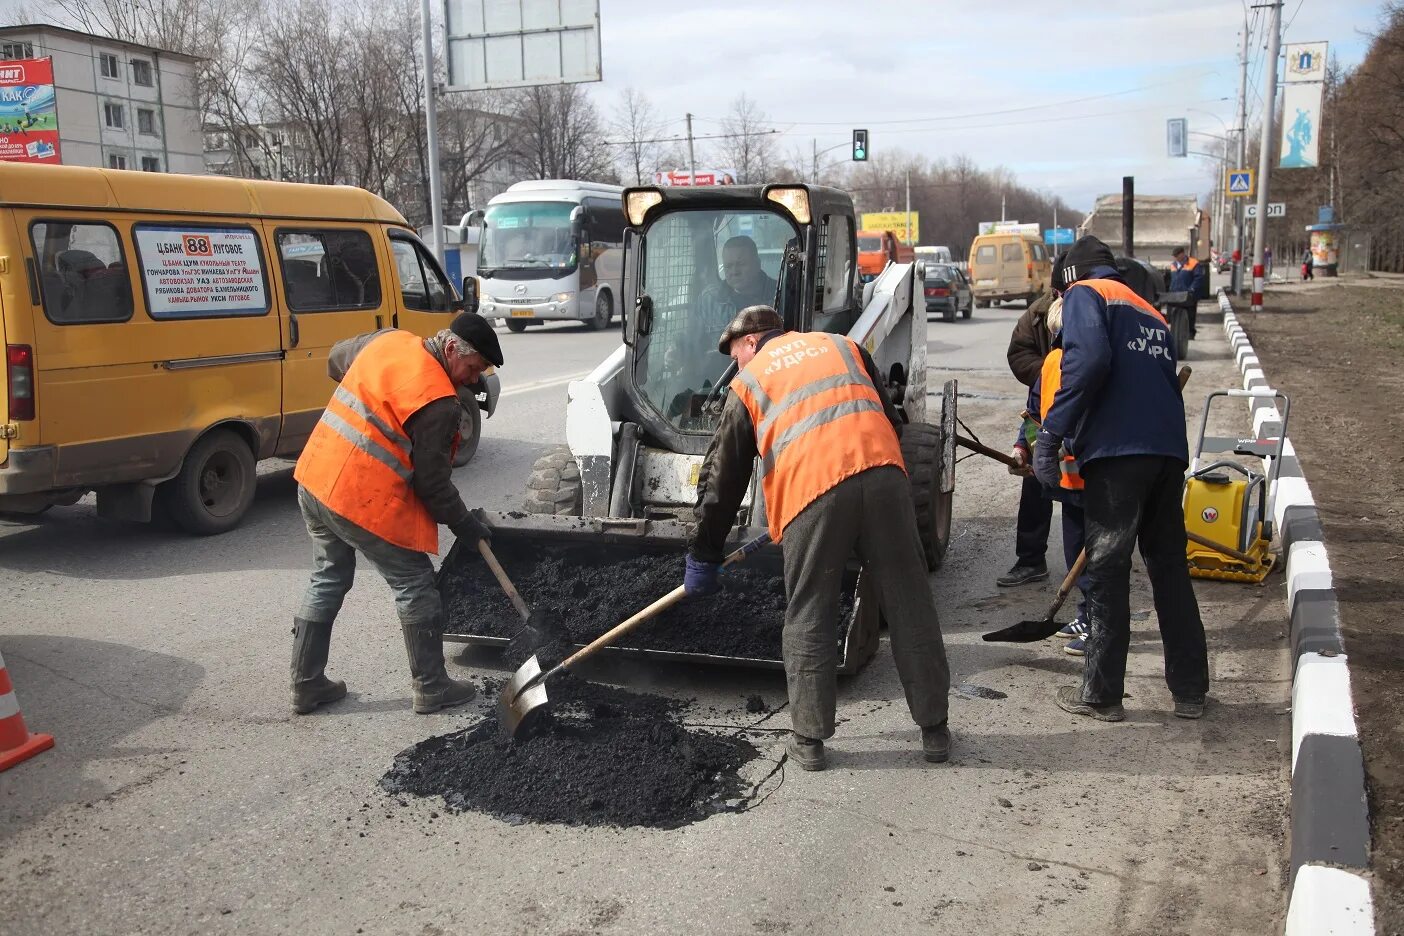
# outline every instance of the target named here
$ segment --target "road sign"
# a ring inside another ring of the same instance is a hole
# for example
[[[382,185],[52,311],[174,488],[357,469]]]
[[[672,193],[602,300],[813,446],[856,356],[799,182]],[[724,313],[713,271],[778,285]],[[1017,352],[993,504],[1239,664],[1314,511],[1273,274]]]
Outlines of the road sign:
[[[1187,138],[1188,132],[1186,118],[1167,119],[1167,158],[1187,157]]]
[[[532,0],[444,0],[444,53],[447,67],[448,91],[486,90],[569,83],[602,81],[598,0],[572,0],[560,3],[543,3]]]
[[[1073,228],[1052,228],[1043,232],[1045,243],[1051,246],[1056,246],[1071,245],[1075,240]]]
[[[867,161],[868,157],[868,130],[864,129],[854,129],[852,136],[852,161]]]
[[[1277,218],[1284,218],[1286,215],[1286,203],[1269,203],[1267,215],[1268,219]],[[1258,212],[1256,204],[1249,204],[1245,206],[1245,216],[1249,219],[1256,219]]]
[[[1225,191],[1229,197],[1252,197],[1256,194],[1255,177],[1255,170],[1247,169],[1241,170],[1228,170]]]

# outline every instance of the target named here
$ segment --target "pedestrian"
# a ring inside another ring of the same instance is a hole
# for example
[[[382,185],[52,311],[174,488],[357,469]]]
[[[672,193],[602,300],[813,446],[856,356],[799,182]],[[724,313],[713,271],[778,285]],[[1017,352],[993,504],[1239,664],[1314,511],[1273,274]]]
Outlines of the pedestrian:
[[[1031,480],[1037,487],[1037,495],[1051,506],[1055,500],[1061,504],[1062,543],[1066,567],[1071,571],[1086,544],[1082,496],[1083,483],[1075,460],[1070,457],[1064,459],[1063,469],[1057,487],[1047,487],[1032,474],[1031,466],[1040,420],[1046,416],[1058,387],[1062,349],[1054,346],[1043,360],[1039,376],[1029,390],[1025,416],[1011,453],[1016,465],[1009,468],[1010,473],[1024,477],[1026,483]],[[1088,626],[1086,596],[1089,586],[1086,571],[1075,581],[1081,595],[1075,618],[1054,635],[1067,640],[1063,651],[1069,655],[1084,656]],[[1055,345],[1062,325],[1062,298],[1057,298],[1051,303],[1044,318],[1044,331]]]
[[[1301,276],[1303,282],[1314,279],[1313,264],[1313,257],[1309,247],[1303,250],[1301,261]]]
[[[695,527],[686,561],[684,584],[690,596],[714,593],[725,545],[758,457],[770,534],[783,548],[787,604],[782,643],[793,731],[786,748],[790,758],[805,771],[825,768],[824,740],[834,733],[837,680],[836,626],[842,572],[855,552],[873,583],[889,629],[893,655],[911,715],[921,730],[924,758],[939,763],[949,759],[948,705],[949,672],[899,441],[900,415],[886,395],[874,361],[858,343],[838,334],[786,332],[776,311],[766,304],[743,308],[720,335],[718,350],[736,360],[739,370],[699,474]]]
[[[1270,280],[1273,270],[1273,253],[1270,246],[1264,248],[1264,266],[1265,277]]]
[[[1058,387],[1032,453],[1035,473],[1045,485],[1058,486],[1063,473],[1059,452],[1075,455],[1083,479],[1090,625],[1081,687],[1060,687],[1055,700],[1066,711],[1107,721],[1120,721],[1130,635],[1129,590],[1132,551],[1138,544],[1150,579],[1164,652],[1165,674],[1178,718],[1202,717],[1209,680],[1205,636],[1186,561],[1186,534],[1180,494],[1188,458],[1183,402],[1177,381],[1174,338],[1160,313],[1125,284],[1116,271],[1110,249],[1090,235],[1078,241],[1052,275],[1064,298]]]
[[[406,330],[385,329],[337,343],[329,356],[328,371],[338,385],[297,463],[298,502],[313,545],[314,569],[293,629],[292,706],[301,715],[346,696],[345,682],[325,677],[333,623],[353,582],[357,552],[369,560],[393,591],[412,676],[414,712],[428,713],[470,701],[477,692],[470,683],[452,680],[445,671],[442,642],[446,621],[428,553],[438,552],[438,525],[445,525],[467,546],[491,537],[489,528],[469,511],[451,480],[452,456],[458,443],[459,409],[455,388],[474,384],[488,367],[503,365],[499,341],[488,322],[473,312],[463,312],[434,337],[425,340]]]
[[[1015,564],[995,580],[998,587],[1013,587],[1047,579],[1046,553],[1054,502],[1046,496],[1042,485],[1029,473],[1023,477],[1016,517]],[[1038,383],[1043,363],[1051,347],[1051,338],[1046,326],[1046,317],[1053,300],[1051,289],[1031,304],[1016,322],[1007,351],[1007,359],[1012,373],[1024,386],[1032,388]]]

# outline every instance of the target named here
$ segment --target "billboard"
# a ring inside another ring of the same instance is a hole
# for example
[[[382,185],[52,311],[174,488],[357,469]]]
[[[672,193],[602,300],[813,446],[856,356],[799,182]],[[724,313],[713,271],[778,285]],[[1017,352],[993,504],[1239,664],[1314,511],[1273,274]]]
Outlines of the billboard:
[[[977,235],[984,235],[1002,233],[1026,233],[1036,237],[1041,237],[1041,226],[1037,223],[1022,223],[1018,221],[1007,220],[1004,221],[979,222],[977,226]]]
[[[0,61],[0,160],[57,164],[60,160],[55,93],[51,58]]]
[[[448,76],[447,91],[485,90],[595,81],[602,81],[598,0],[444,0],[444,44]]]
[[[1283,89],[1283,103],[1279,167],[1284,168],[1313,168],[1319,166],[1319,134],[1328,44],[1324,42],[1290,44],[1286,46],[1286,65]]]
[[[720,169],[704,168],[696,171],[694,180],[692,173],[685,169],[661,170],[654,173],[654,184],[661,186],[701,186],[732,185],[736,184],[736,171],[732,169]]]
[[[915,245],[920,239],[919,212],[910,212],[910,240],[907,235],[908,212],[898,211],[870,212],[861,214],[861,229],[869,231],[891,231],[902,244]]]

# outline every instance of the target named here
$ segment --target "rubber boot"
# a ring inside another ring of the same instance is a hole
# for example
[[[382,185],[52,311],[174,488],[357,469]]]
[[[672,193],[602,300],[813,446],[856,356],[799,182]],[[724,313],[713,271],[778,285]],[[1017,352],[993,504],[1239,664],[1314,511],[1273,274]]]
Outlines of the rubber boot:
[[[429,714],[444,708],[464,704],[475,698],[478,690],[469,683],[453,680],[447,674],[443,655],[442,626],[422,626],[402,622],[402,629],[413,680],[413,712],[420,714]]]
[[[294,637],[291,667],[291,700],[295,714],[308,714],[319,706],[346,697],[347,689],[344,681],[327,679],[324,672],[328,657],[333,622],[318,623],[294,617]]]

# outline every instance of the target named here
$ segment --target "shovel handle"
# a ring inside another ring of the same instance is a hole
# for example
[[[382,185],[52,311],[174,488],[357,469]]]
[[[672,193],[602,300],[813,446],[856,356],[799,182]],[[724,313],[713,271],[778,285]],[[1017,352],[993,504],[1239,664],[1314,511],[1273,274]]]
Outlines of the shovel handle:
[[[496,579],[521,617],[525,621],[530,618],[530,611],[504,570],[496,558],[486,540],[480,539],[477,544],[480,553]]]
[[[686,598],[685,586],[680,585],[602,635],[557,665],[543,680],[584,660],[600,649],[610,644],[640,624],[654,617]],[[724,568],[741,561],[771,541],[771,536],[767,533],[746,543],[728,555],[722,564]]]
[[[1250,566],[1257,566],[1260,562],[1253,557],[1236,549],[1216,542],[1191,531],[1186,531],[1187,538],[1192,542],[1204,547],[1215,551]]]
[[[1073,565],[1060,585],[1047,615],[1048,620],[1053,619],[1061,608],[1071,591],[1077,579],[1084,572],[1088,559],[1085,547],[1079,554]]]
[[[957,434],[955,438],[956,444],[973,452],[983,455],[1009,467],[1018,470],[1027,466],[1022,466],[1010,455]]]

